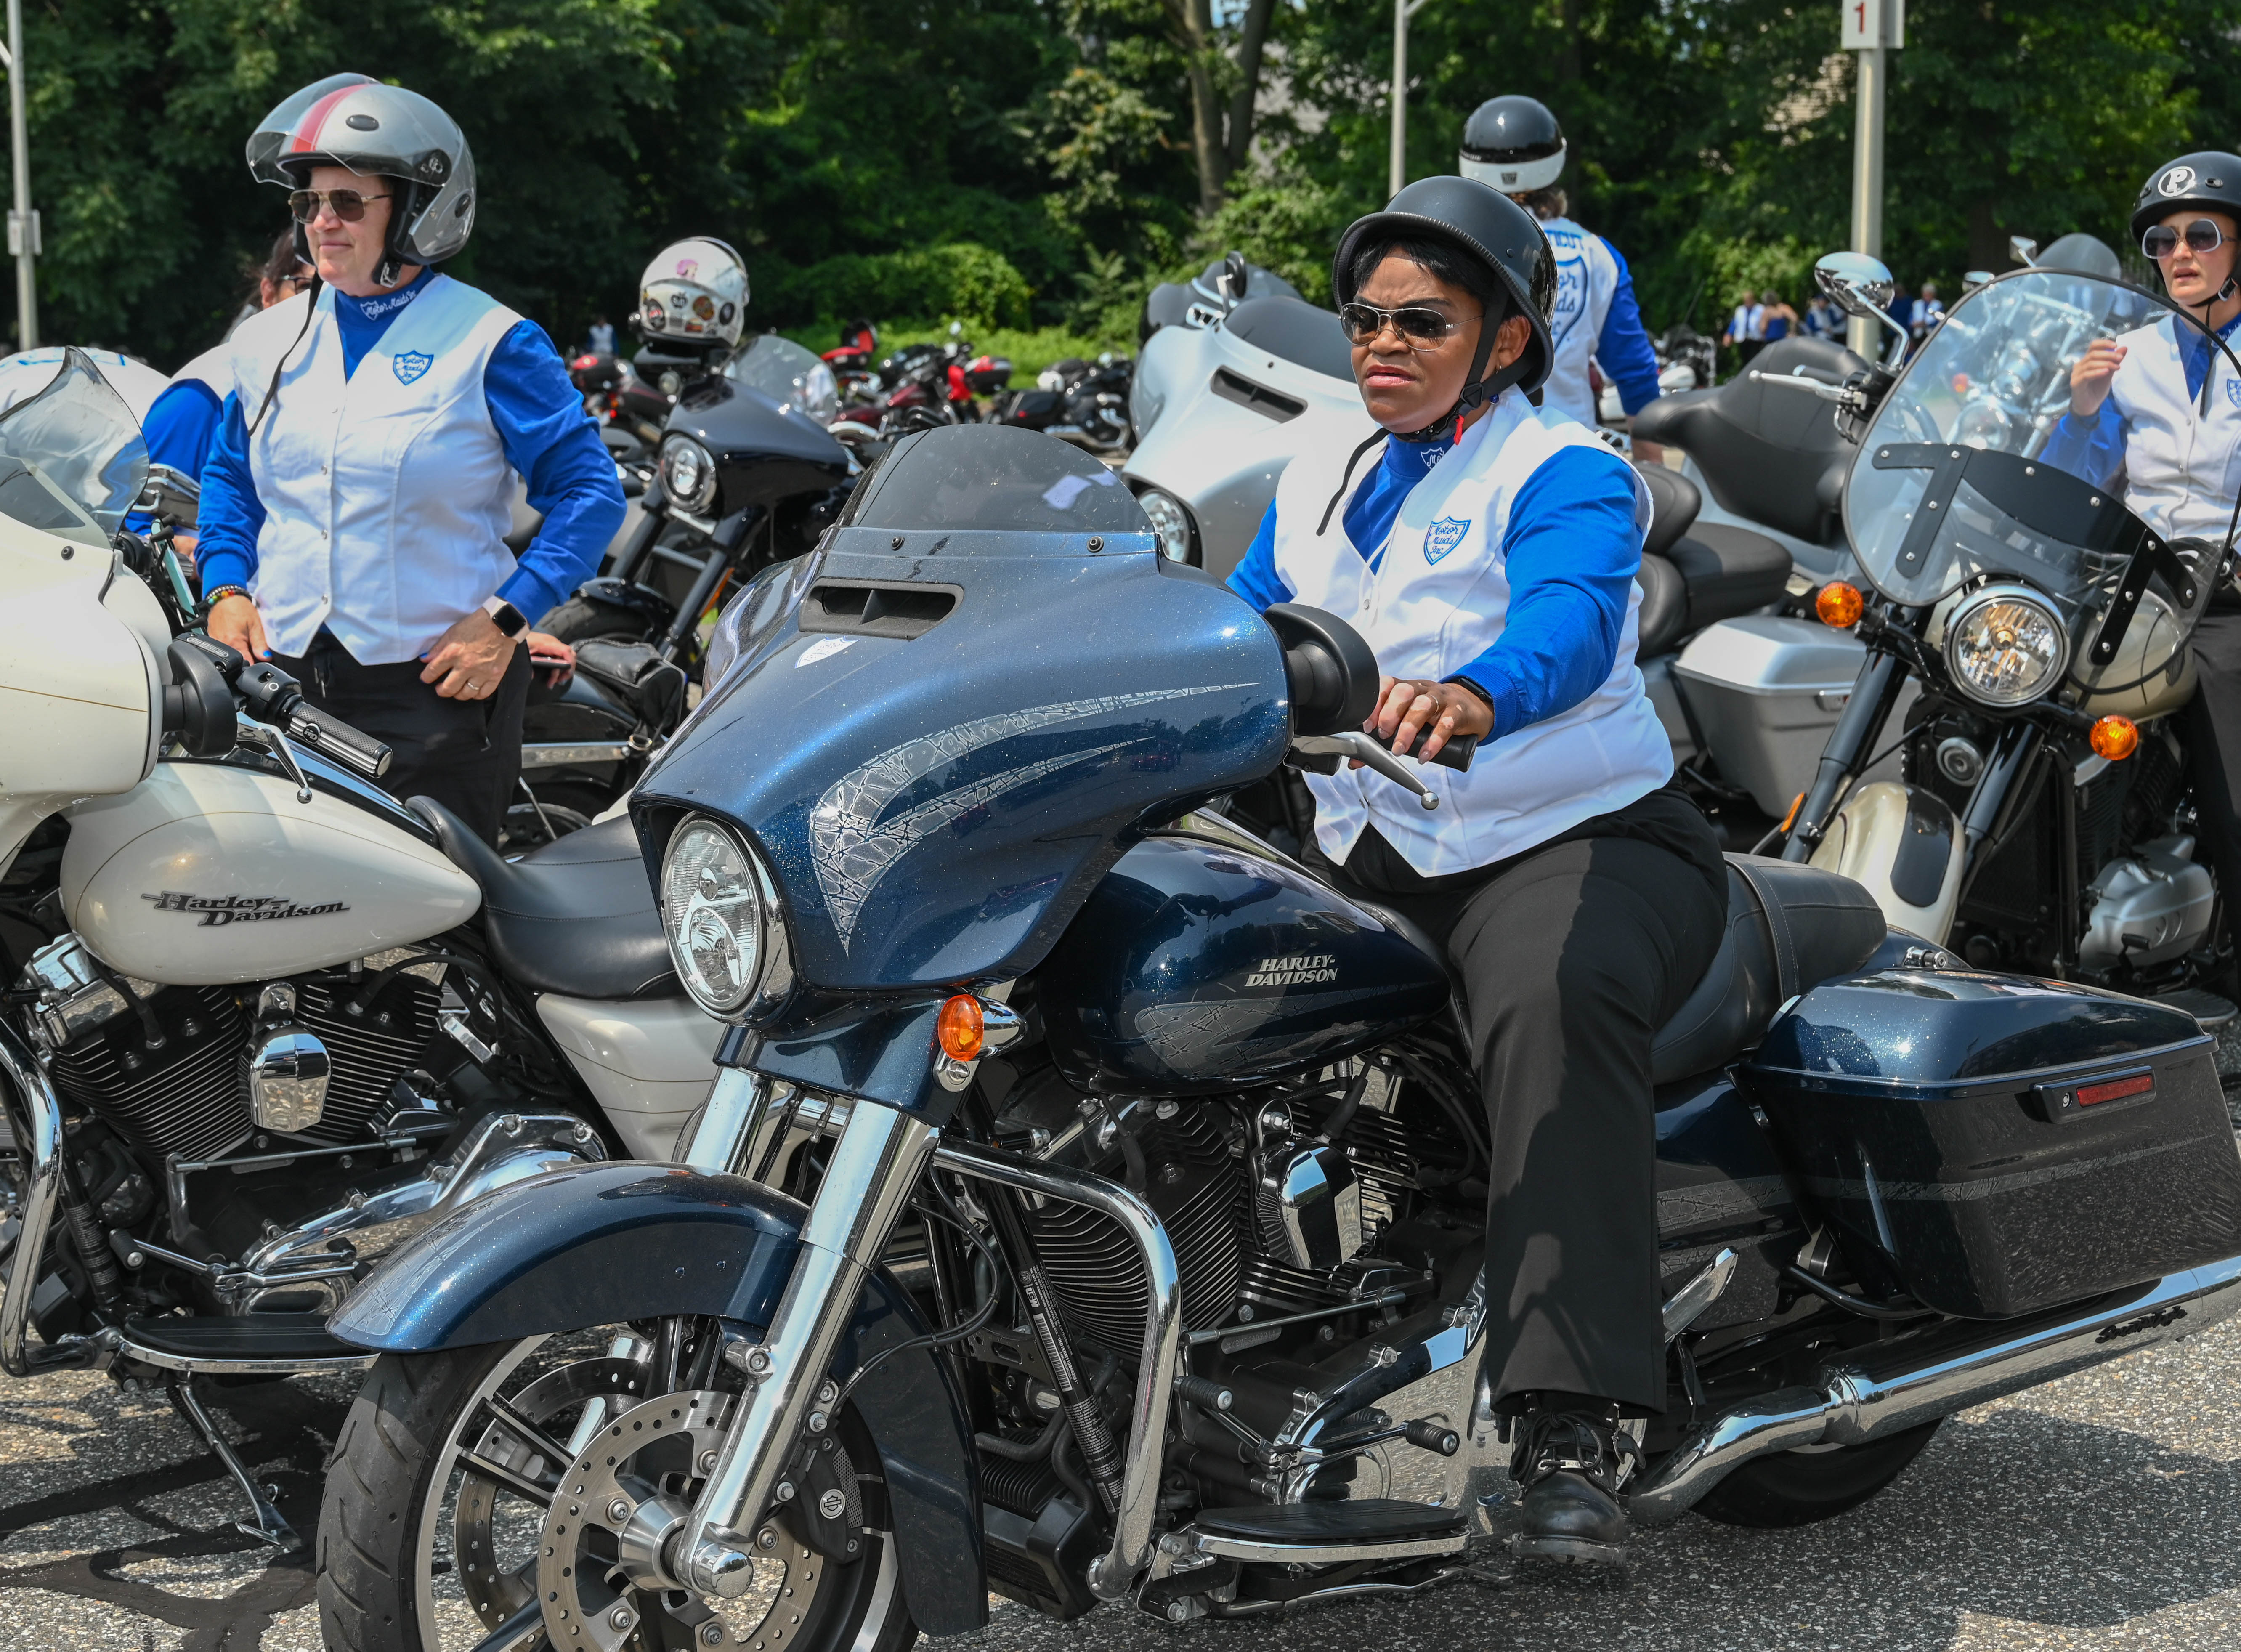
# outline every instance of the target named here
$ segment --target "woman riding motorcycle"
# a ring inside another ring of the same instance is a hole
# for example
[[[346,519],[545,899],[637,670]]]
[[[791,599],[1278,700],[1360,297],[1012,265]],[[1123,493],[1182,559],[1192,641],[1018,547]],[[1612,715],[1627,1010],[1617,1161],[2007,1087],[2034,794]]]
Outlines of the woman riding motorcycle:
[[[1385,673],[1374,732],[1425,759],[1464,735],[1482,741],[1467,774],[1425,767],[1439,809],[1362,766],[1314,777],[1317,869],[1416,920],[1442,941],[1462,979],[1493,1140],[1486,1278],[1495,1282],[1485,1364],[1497,1408],[1513,1420],[1513,1472],[1525,1493],[1521,1552],[1577,1562],[1618,1559],[1626,1523],[1616,1499],[1622,1417],[1662,1411],[1666,1381],[1656,1261],[1651,1037],[1698,981],[1716,954],[1727,896],[1720,848],[1701,813],[1670,785],[1671,753],[1636,665],[1638,571],[1650,501],[1630,467],[1586,427],[1529,399],[1551,370],[1555,261],[1534,217],[1495,190],[1469,178],[1433,177],[1411,185],[1341,237],[1333,277],[1361,398],[1380,428],[1352,451],[1307,451],[1294,460],[1231,587],[1260,608],[1294,600],[1343,616],[1369,641]]]
[[[2114,339],[2096,340],[2071,371],[2071,411],[2059,422],[2043,451],[2046,460],[2100,485],[2122,490],[2126,505],[2169,541],[2192,538],[2223,545],[2241,487],[2241,378],[2208,335],[2230,340],[2241,319],[2241,280],[2237,280],[2237,234],[2241,234],[2241,155],[2210,150],[2182,156],[2157,169],[2143,186],[2131,219],[2131,232],[2160,271],[2167,293],[2201,328],[2170,317]],[[2227,923],[2241,953],[2241,593],[2222,587],[2192,635],[2199,686],[2185,713],[2198,837],[2226,894]]]

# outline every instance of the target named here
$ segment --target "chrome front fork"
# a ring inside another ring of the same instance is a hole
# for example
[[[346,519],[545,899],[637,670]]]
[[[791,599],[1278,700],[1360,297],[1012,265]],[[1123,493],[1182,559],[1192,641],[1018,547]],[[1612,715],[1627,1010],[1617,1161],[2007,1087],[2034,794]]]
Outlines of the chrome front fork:
[[[937,1132],[920,1119],[881,1105],[857,1102],[834,1145],[804,1228],[795,1267],[760,1346],[746,1351],[744,1362],[751,1383],[738,1407],[717,1462],[668,1561],[673,1575],[694,1591],[732,1599],[753,1582],[752,1531],[765,1511],[799,1439],[824,1433],[837,1424],[829,1369],[834,1351],[855,1310],[863,1287],[932,1153]],[[680,1147],[680,1158],[693,1167],[720,1174],[731,1171],[775,1105],[771,1082],[728,1068],[719,1075],[697,1131]]]

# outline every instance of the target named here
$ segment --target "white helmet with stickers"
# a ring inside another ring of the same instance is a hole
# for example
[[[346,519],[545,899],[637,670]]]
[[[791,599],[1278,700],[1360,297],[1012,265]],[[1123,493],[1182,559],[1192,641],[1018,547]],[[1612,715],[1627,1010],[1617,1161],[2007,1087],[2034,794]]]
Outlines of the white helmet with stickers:
[[[667,346],[731,348],[738,345],[749,296],[748,273],[738,252],[726,242],[709,237],[691,237],[667,247],[649,264],[641,276],[638,324],[646,339]]]

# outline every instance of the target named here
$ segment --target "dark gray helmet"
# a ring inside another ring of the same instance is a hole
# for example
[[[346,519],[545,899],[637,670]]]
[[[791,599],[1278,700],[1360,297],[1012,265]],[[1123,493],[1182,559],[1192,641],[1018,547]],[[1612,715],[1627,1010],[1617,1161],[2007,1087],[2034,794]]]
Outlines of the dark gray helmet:
[[[1530,192],[1556,184],[1566,164],[1567,144],[1554,114],[1538,100],[1520,94],[1491,98],[1480,105],[1467,124],[1459,157],[1460,173],[1509,194]]]
[[[2157,168],[2141,188],[2131,218],[2131,233],[2136,244],[2147,229],[2172,211],[2193,206],[2221,211],[2241,222],[2241,157],[2225,151],[2203,151],[2184,155]]]
[[[399,197],[392,203],[383,282],[392,279],[398,265],[437,264],[458,253],[472,235],[476,202],[476,173],[469,146],[458,125],[437,104],[418,93],[346,72],[316,82],[284,99],[263,119],[247,144],[247,162],[257,181],[300,190],[311,167],[327,164],[395,180]]]
[[[1484,380],[1481,377],[1494,342],[1495,326],[1482,328],[1479,350],[1456,409],[1465,411],[1514,384],[1531,392],[1544,382],[1554,361],[1550,324],[1557,280],[1553,252],[1535,217],[1497,189],[1469,178],[1447,176],[1423,178],[1403,188],[1383,211],[1359,218],[1341,237],[1334,264],[1333,291],[1339,305],[1354,301],[1353,263],[1364,245],[1388,237],[1427,237],[1447,241],[1489,268],[1510,299],[1511,312],[1528,318],[1532,337],[1515,363]]]

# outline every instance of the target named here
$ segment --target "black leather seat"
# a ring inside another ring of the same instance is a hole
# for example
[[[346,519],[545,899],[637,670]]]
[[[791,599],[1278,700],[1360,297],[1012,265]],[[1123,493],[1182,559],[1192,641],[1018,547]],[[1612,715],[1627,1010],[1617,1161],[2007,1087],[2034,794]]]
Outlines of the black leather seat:
[[[1725,933],[1713,964],[1681,1009],[1658,1032],[1653,1043],[1653,1082],[1662,1084],[1715,1068],[1756,1042],[1787,999],[1827,980],[1856,972],[1885,943],[1888,927],[1884,915],[1865,887],[1848,878],[1805,865],[1751,856],[1729,855],[1729,903]]]
[[[1784,545],[1768,536],[1729,525],[1698,522],[1674,542],[1665,556],[1679,570],[1688,594],[1688,630],[1694,632],[1721,620],[1756,612],[1783,599],[1793,561]]]
[[[1636,468],[1650,497],[1654,512],[1653,519],[1643,541],[1646,553],[1668,555],[1674,543],[1686,532],[1702,510],[1702,492],[1684,475],[1661,464],[1636,464]]]
[[[637,836],[626,817],[584,828],[510,862],[485,843],[439,802],[415,796],[408,806],[433,828],[444,853],[478,883],[484,895],[485,933],[492,957],[510,979],[532,990],[591,999],[625,1000],[680,995]]]
[[[1689,594],[1686,580],[1676,565],[1661,555],[1645,553],[1636,577],[1643,595],[1637,618],[1637,659],[1646,660],[1672,649],[1689,630]]]

